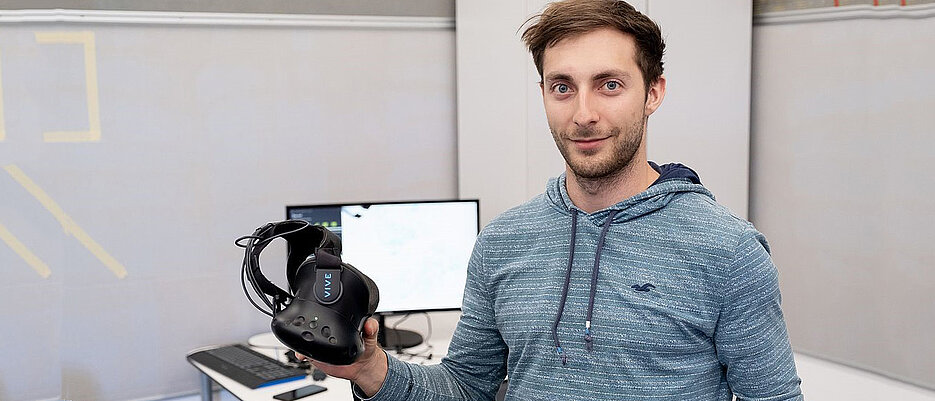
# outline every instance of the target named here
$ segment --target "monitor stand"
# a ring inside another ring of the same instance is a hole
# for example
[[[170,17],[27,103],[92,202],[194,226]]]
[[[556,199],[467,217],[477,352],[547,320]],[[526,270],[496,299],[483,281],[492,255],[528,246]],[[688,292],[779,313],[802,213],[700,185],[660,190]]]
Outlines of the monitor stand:
[[[401,329],[393,329],[386,326],[385,321],[385,315],[377,313],[375,317],[377,318],[380,328],[377,338],[380,345],[385,349],[398,350],[413,347],[423,342],[423,337],[419,334],[413,331]]]

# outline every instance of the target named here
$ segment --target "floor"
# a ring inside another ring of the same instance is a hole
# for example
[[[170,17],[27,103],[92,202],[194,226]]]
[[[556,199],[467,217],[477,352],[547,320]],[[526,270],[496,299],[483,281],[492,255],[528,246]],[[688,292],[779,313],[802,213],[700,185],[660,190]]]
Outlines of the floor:
[[[935,401],[935,391],[928,390],[893,380],[888,378],[805,355],[796,354],[796,363],[799,374],[803,381],[802,388],[807,401],[876,401],[889,400],[912,401]],[[216,401],[236,401],[236,398],[222,390],[215,398]],[[193,395],[184,397],[170,399],[165,401],[200,401],[200,396]],[[314,397],[310,397],[308,401],[314,401]]]
[[[928,390],[864,371],[847,367],[820,359],[796,353],[796,365],[800,377],[803,381],[802,386],[803,393],[807,401],[874,401],[889,400],[912,401],[935,401],[935,391]]]

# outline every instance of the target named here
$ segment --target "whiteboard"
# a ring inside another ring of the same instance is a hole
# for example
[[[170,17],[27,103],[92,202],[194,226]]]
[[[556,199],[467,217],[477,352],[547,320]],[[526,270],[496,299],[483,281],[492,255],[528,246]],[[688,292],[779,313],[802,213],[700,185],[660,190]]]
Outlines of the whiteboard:
[[[269,320],[247,303],[239,281],[241,252],[232,242],[265,222],[284,218],[284,204],[324,203],[456,198],[455,38],[453,28],[400,27],[235,25],[122,23],[117,22],[0,22],[0,240],[0,350],[0,399],[128,399],[195,392],[199,381],[183,356],[193,348],[216,343],[236,342],[268,329]],[[264,255],[267,275],[280,277],[285,257]],[[271,247],[266,253],[283,253],[282,248]]]

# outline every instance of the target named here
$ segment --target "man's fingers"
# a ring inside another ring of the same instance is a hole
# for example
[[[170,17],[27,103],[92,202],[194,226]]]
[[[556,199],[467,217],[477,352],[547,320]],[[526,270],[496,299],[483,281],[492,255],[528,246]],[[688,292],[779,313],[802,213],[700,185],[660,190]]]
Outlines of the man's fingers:
[[[376,338],[379,328],[379,324],[376,319],[371,318],[367,318],[369,319],[365,322],[364,329],[364,333],[366,338]]]

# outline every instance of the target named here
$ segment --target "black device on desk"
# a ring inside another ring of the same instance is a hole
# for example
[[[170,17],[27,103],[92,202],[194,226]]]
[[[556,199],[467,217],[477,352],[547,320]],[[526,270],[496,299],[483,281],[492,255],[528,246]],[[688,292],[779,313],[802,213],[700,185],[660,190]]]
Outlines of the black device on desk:
[[[308,374],[305,370],[293,368],[258,352],[242,344],[234,344],[191,353],[188,358],[222,374],[252,389],[302,379]]]
[[[311,395],[319,393],[327,390],[327,388],[313,384],[279,394],[273,396],[274,399],[285,401],[291,401]]]

